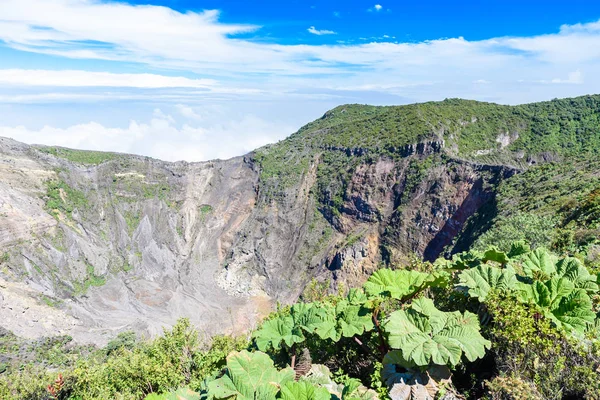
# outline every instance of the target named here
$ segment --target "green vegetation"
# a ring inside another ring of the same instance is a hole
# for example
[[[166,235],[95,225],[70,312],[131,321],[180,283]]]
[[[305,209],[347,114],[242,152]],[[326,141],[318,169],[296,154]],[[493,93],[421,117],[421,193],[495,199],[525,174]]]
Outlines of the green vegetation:
[[[305,288],[301,296],[302,300],[306,302],[310,302],[319,301],[324,299],[328,296],[329,292],[329,287],[330,285],[328,281],[319,281],[313,278]]]
[[[0,328],[0,352],[5,369],[4,373],[9,375],[22,369],[28,369],[37,370],[41,373],[45,372],[44,369],[55,369],[69,366],[77,358],[90,353],[91,349],[89,346],[77,346],[72,343],[72,338],[68,336],[60,336],[35,340],[28,340],[20,338],[9,332]],[[17,381],[20,379],[26,379],[26,376],[13,376]]]
[[[63,229],[57,228],[54,232],[48,231],[44,236],[51,244],[54,248],[62,252],[66,252],[65,241],[65,235]]]
[[[59,306],[63,304],[63,301],[59,299],[56,299],[43,295],[42,294],[41,299],[46,305],[47,305],[54,308],[58,308]]]
[[[431,168],[435,165],[440,163],[441,159],[439,155],[433,155],[427,157],[423,159],[410,159],[408,166],[408,170],[406,173],[406,180],[404,188],[404,192],[408,193],[412,193],[416,188],[418,184],[422,182],[430,168]],[[403,201],[409,197],[407,196],[403,196]]]
[[[600,165],[599,161],[592,159],[585,161],[581,160],[567,163],[551,163],[539,165],[500,183],[497,192],[495,210],[482,210],[467,225],[464,232],[473,229],[465,235],[475,237],[474,248],[481,250],[494,245],[505,251],[509,250],[511,241],[526,240],[535,247],[540,246],[548,247],[560,253],[569,253],[583,260],[590,267],[595,268],[599,265],[598,251],[600,243],[600,215],[598,211],[598,195],[600,188],[600,179],[597,175]]]
[[[200,219],[203,223],[213,211],[213,207],[205,204],[206,205],[201,205],[199,210],[200,212]]]
[[[133,211],[126,211],[123,216],[127,225],[129,235],[132,235],[135,230],[139,225],[141,220],[141,216],[140,213]]]
[[[403,106],[379,107],[356,105],[344,105],[327,112],[322,118],[307,125],[288,138],[276,144],[255,151],[255,160],[261,167],[261,192],[264,200],[284,200],[289,187],[295,185],[313,166],[317,165],[318,189],[317,198],[325,205],[337,209],[350,172],[359,164],[371,162],[381,157],[400,159],[410,154],[419,154],[417,143],[444,141],[447,152],[458,158],[476,160],[484,159],[522,166],[529,157],[571,157],[579,159],[589,158],[600,150],[600,133],[597,128],[600,118],[600,95],[575,98],[517,106],[508,106],[456,99]],[[436,145],[430,145],[429,152],[440,152]],[[427,167],[415,167],[423,170]]]
[[[523,242],[517,242],[506,253],[492,247],[483,252],[472,251],[454,256],[451,260],[441,259],[432,264],[415,262],[410,269],[382,269],[375,272],[361,288],[352,289],[345,295],[315,295],[315,301],[282,308],[268,318],[252,335],[252,342],[223,336],[214,338],[209,348],[203,348],[187,320],[182,320],[170,331],[150,342],[138,342],[132,332],[122,333],[104,349],[68,351],[61,345],[46,346],[39,360],[51,360],[52,372],[32,362],[13,361],[4,366],[5,372],[0,375],[0,397],[10,399],[43,399],[50,386],[61,399],[97,399],[106,398],[143,399],[197,398],[216,399],[368,399],[387,398],[388,393],[406,393],[406,399],[441,398],[449,394],[474,399],[568,399],[572,398],[595,399],[600,395],[600,342],[598,338],[598,277],[576,258],[557,255],[542,248],[532,250]],[[8,333],[0,339],[1,350],[18,354],[19,339]]]
[[[51,180],[46,183],[47,189],[45,200],[46,200],[45,206],[46,210],[57,218],[61,214],[65,215],[69,218],[71,218],[72,213],[75,209],[82,211],[88,207],[88,201],[84,193],[71,187],[65,182],[61,180],[55,181]]]
[[[96,287],[103,286],[106,282],[106,278],[103,276],[99,276],[95,275],[93,266],[88,264],[87,267],[87,273],[85,278],[80,282],[74,282],[73,285],[75,290],[73,295],[80,295],[86,293],[90,287]]]
[[[513,242],[524,240],[532,244],[534,247],[543,246],[549,247],[553,239],[553,230],[556,224],[555,218],[517,211],[513,214],[496,220],[493,228],[480,236],[477,240],[475,247],[476,249],[483,250],[492,245],[496,245],[500,249],[507,251]]]
[[[171,190],[171,187],[167,184],[144,184],[141,186],[143,193],[143,197],[146,199],[157,198],[163,201],[167,200]]]
[[[213,210],[212,206],[208,205],[202,205],[200,208],[200,212],[203,217],[211,213]]]
[[[116,153],[102,152],[96,151],[78,150],[59,147],[39,147],[36,149],[44,153],[50,154],[56,157],[62,158],[78,164],[87,165],[98,165],[111,160],[121,157],[121,155]]]
[[[0,399],[49,399],[48,386],[54,383],[60,374],[62,381],[57,397],[63,399],[142,399],[149,393],[165,393],[180,386],[188,385],[192,388],[199,389],[205,376],[216,373],[225,365],[227,354],[244,348],[247,344],[246,340],[229,338],[221,336],[213,338],[211,346],[207,348],[200,344],[197,333],[190,326],[189,321],[183,319],[171,330],[165,331],[163,336],[149,342],[138,342],[130,331],[121,334],[104,348],[98,349],[68,346],[70,338],[44,345],[32,347],[28,344],[15,344],[17,340],[14,335],[0,336],[0,349],[3,353],[6,347],[29,346],[35,356],[11,361],[6,371],[0,375]]]

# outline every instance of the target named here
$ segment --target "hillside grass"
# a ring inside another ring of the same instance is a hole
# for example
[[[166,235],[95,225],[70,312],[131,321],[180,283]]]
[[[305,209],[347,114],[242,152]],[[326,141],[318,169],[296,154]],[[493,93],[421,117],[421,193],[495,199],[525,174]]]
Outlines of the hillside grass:
[[[56,218],[61,212],[68,217],[71,218],[73,210],[78,210],[82,211],[88,207],[88,200],[84,193],[70,186],[65,181],[58,179],[60,180],[50,180],[46,182],[45,207],[48,212]]]
[[[53,155],[53,156],[67,160],[77,164],[86,165],[99,165],[105,162],[122,157],[122,155],[117,153],[83,150],[71,149],[60,147],[48,147],[45,146],[41,147],[37,147],[37,150],[44,153]]]

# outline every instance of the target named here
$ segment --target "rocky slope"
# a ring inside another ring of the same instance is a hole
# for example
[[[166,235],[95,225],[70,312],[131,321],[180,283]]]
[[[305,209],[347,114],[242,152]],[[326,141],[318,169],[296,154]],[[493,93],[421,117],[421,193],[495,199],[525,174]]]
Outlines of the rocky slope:
[[[121,156],[96,166],[83,166],[7,139],[0,139],[0,245],[4,254],[2,266],[3,285],[6,290],[2,307],[3,326],[25,336],[53,333],[69,333],[79,340],[101,341],[115,331],[131,328],[149,334],[159,333],[161,325],[173,323],[180,315],[204,322],[203,327],[208,333],[242,329],[255,323],[256,314],[268,311],[260,294],[244,299],[230,296],[216,285],[214,277],[220,269],[236,233],[254,208],[256,173],[243,158],[204,164],[168,163],[132,156]],[[54,317],[57,330],[49,332],[43,313],[10,305],[17,302],[17,284],[12,282],[24,282],[29,290],[19,297],[38,297],[40,304],[48,303],[55,306],[47,315],[66,314],[74,318]],[[53,200],[60,206],[54,209]]]
[[[200,163],[169,163],[137,156],[24,145],[7,138],[0,141],[0,325],[24,337],[63,333],[83,342],[103,343],[120,331],[132,329],[149,336],[186,315],[207,334],[250,329],[275,303],[294,301],[314,278],[333,289],[356,284],[381,264],[400,264],[415,256],[430,259],[470,246],[473,229],[463,229],[469,218],[497,203],[496,193],[500,184],[536,164],[559,161],[585,148],[594,153],[599,141],[600,98],[590,97],[514,107],[456,100],[399,107],[342,106],[333,110],[284,141],[231,160]]]

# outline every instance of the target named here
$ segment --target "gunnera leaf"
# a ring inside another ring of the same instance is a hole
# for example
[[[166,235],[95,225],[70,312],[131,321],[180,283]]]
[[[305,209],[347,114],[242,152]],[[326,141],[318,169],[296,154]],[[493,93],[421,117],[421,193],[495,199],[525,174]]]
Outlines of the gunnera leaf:
[[[432,274],[424,273],[416,271],[381,269],[374,272],[364,285],[365,292],[370,296],[383,296],[390,297],[395,299],[402,300],[413,295],[426,287],[429,282],[433,282],[436,278]]]
[[[523,271],[526,276],[533,279],[544,281],[556,274],[556,267],[557,257],[544,248],[539,248],[521,257]]]
[[[282,385],[279,398],[283,400],[331,400],[331,395],[327,389],[323,387],[318,387],[307,381],[303,381],[299,382],[288,382]]]
[[[477,298],[482,302],[486,300],[487,296],[492,289],[504,291],[513,289],[517,282],[515,271],[510,267],[502,268],[486,265],[482,265],[471,269],[463,271],[459,276],[459,281],[457,288],[467,292],[470,297]]]
[[[295,373],[293,369],[289,368],[279,371],[275,368],[273,362],[270,357],[266,354],[259,352],[252,353],[245,350],[244,351],[233,353],[227,357],[227,371],[224,376],[208,384],[208,392],[209,396],[217,400],[223,399],[250,400],[274,400],[279,391],[280,386],[295,379]]]
[[[592,307],[592,301],[584,289],[577,289],[572,282],[565,278],[555,277],[545,282],[535,281],[531,284],[519,282],[517,286],[519,300],[525,303],[533,304],[539,307],[546,317],[551,319],[559,328],[561,327],[568,331],[575,331],[583,333],[594,323],[596,317]]]
[[[587,293],[591,295],[598,292],[599,288],[597,281],[598,277],[596,275],[590,274],[588,270],[578,259],[571,257],[565,257],[556,263],[556,276],[563,277],[572,282],[576,288],[584,289]]]
[[[483,261],[484,263],[490,261],[496,262],[503,265],[507,263],[508,263],[509,259],[508,255],[494,247],[493,247],[489,249],[484,253]]]
[[[414,301],[409,309],[394,311],[386,321],[384,328],[389,338],[389,343],[392,348],[401,350],[404,359],[418,366],[427,366],[431,364],[455,366],[459,363],[463,355],[470,361],[483,357],[492,344],[481,336],[479,321],[476,315],[467,311],[463,314],[457,311],[449,313],[437,310],[431,299],[421,298]]]
[[[295,326],[292,316],[284,316],[264,322],[260,329],[255,332],[253,336],[257,347],[262,351],[267,351],[271,346],[275,349],[280,349],[282,341],[290,348],[293,344],[303,342],[305,338],[300,328]]]

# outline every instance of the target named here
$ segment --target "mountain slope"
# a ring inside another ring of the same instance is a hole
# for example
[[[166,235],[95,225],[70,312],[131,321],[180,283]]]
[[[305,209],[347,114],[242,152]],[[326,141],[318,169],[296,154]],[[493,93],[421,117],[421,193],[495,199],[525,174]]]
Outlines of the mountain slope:
[[[189,316],[207,332],[237,331],[252,327],[275,301],[294,301],[314,277],[332,288],[359,283],[379,265],[405,263],[414,255],[428,259],[468,248],[486,232],[490,235],[515,212],[542,210],[535,202],[540,190],[549,191],[546,181],[554,179],[555,199],[546,201],[547,209],[557,210],[574,196],[568,191],[578,187],[582,197],[600,185],[593,165],[577,176],[561,171],[574,160],[594,160],[600,147],[600,95],[512,107],[461,100],[393,107],[342,105],[283,141],[232,160],[201,163],[169,163],[136,156],[27,145],[0,138],[0,282],[14,294],[6,297],[0,311],[3,326],[23,335],[37,336],[49,325],[73,335],[77,340],[103,342],[117,331],[131,328],[152,335],[181,316]],[[27,300],[76,319],[46,321],[41,311],[37,323],[25,324]],[[543,182],[515,196],[515,191],[532,179],[518,180],[525,176],[536,176]],[[550,229],[562,229],[571,214],[565,210],[565,221],[550,221]],[[572,205],[585,199],[573,198]]]

